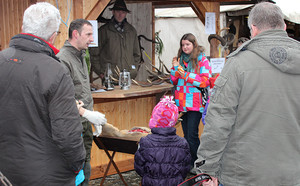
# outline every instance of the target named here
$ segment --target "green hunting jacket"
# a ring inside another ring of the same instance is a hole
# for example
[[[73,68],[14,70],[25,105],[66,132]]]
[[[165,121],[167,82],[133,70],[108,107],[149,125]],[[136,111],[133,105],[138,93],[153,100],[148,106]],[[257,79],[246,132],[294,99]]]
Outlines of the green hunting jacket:
[[[114,26],[114,22],[110,21],[104,25],[99,28],[98,33],[98,47],[92,47],[89,49],[91,58],[91,63],[94,71],[99,75],[104,74],[106,67],[106,63],[111,63],[112,72],[115,73],[114,69],[115,69],[116,64],[121,71],[125,69],[131,73],[131,77],[135,78],[137,71],[138,66],[140,59],[140,52],[137,34],[136,29],[132,25],[127,22],[124,23],[124,32],[118,32]]]
[[[84,105],[83,107],[89,110],[93,110],[93,99],[91,94],[89,74],[87,65],[85,59],[85,50],[80,51],[73,47],[67,40],[64,45],[61,49],[57,56],[68,70],[73,81],[74,86],[75,90],[75,99],[83,101]],[[91,157],[90,157],[92,145],[93,137],[92,127],[90,122],[85,118],[81,116],[81,121],[83,126],[83,130],[82,135],[84,140],[84,144],[86,151],[86,161],[89,161]]]
[[[70,73],[71,78],[73,79],[73,83],[75,88],[75,99],[83,101],[84,105],[83,107],[89,110],[93,110],[93,101],[91,93],[89,75],[88,69],[87,65],[85,61],[85,52],[84,50],[80,51],[73,47],[67,40],[64,45],[60,50],[60,52],[56,55],[68,70]],[[86,121],[86,119],[82,117],[82,121]]]

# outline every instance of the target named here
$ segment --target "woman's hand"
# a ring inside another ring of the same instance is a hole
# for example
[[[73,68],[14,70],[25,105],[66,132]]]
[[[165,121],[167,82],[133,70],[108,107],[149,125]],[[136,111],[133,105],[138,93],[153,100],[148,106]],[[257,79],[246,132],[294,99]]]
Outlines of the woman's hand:
[[[173,67],[178,66],[178,71],[181,77],[184,77],[185,73],[185,72],[182,67],[179,63],[180,58],[174,57],[173,58],[172,63]]]
[[[173,57],[172,63],[173,67],[178,66],[179,66],[179,57],[177,60],[177,57]]]
[[[178,71],[181,77],[184,77],[185,73],[185,72],[181,65],[178,66]]]

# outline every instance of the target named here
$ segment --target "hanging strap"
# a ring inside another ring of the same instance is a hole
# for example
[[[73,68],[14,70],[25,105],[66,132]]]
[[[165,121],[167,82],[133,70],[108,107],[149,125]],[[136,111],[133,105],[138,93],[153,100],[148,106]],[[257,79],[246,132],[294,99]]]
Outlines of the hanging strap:
[[[211,179],[211,178],[208,174],[202,173],[200,174],[199,174],[185,181],[178,185],[179,186],[198,186],[202,185],[202,183]]]
[[[199,90],[200,90],[202,97],[202,105],[205,106],[208,100],[209,96],[208,92],[208,88],[203,88],[195,87]]]

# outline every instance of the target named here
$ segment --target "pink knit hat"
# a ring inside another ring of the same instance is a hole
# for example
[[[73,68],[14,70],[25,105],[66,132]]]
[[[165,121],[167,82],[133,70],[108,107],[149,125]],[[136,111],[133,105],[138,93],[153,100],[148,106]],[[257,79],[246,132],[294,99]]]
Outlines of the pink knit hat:
[[[173,103],[176,103],[172,100],[173,98],[173,96],[169,97],[170,96],[165,96],[165,97],[161,99],[161,100],[154,108],[152,112],[152,115],[149,122],[149,127],[152,128],[159,128],[172,127],[175,125],[178,118],[178,107]]]

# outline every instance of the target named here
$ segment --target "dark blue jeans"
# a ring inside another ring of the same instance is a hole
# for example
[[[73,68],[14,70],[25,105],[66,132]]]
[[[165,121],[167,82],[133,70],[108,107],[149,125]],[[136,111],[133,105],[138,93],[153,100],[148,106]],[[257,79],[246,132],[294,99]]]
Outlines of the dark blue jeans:
[[[191,157],[192,155],[192,160],[191,165],[194,166],[194,163],[197,159],[197,151],[200,144],[199,133],[199,126],[200,120],[202,116],[202,113],[195,111],[187,111],[181,118],[184,120],[181,122],[184,135],[184,137],[187,141],[190,147]]]

